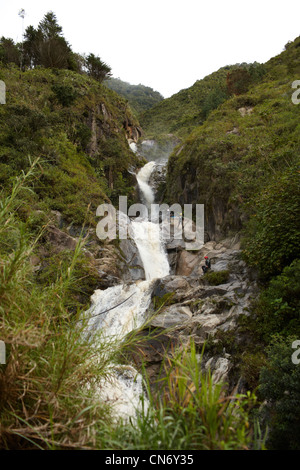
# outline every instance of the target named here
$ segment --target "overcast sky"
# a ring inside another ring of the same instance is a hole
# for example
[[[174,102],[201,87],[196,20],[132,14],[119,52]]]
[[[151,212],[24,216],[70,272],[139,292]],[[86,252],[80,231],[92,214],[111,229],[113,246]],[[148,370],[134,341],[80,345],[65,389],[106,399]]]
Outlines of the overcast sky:
[[[182,89],[191,86],[196,81],[226,65],[244,62],[264,62],[278,54],[283,50],[286,43],[300,35],[300,0],[294,0],[148,0],[87,0],[83,1],[73,0],[0,0],[0,36],[10,37],[19,42],[22,37],[22,19],[17,15],[21,8],[25,9],[24,27],[31,25],[36,27],[46,12],[53,11],[63,29],[64,36],[75,52],[99,55],[112,69],[113,76],[133,84],[142,83],[160,92],[164,97],[168,97]]]

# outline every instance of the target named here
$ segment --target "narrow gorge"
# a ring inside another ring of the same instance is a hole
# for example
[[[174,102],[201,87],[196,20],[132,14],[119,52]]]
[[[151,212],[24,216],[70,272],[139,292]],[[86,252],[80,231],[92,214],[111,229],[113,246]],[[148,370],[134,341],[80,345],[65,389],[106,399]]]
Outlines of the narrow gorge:
[[[203,370],[212,372],[214,382],[222,383],[230,393],[245,392],[245,382],[234,372],[235,360],[222,344],[222,335],[230,334],[236,343],[244,341],[244,337],[238,333],[238,319],[240,315],[245,315],[253,298],[257,293],[257,287],[252,274],[240,257],[240,246],[238,236],[218,242],[213,241],[205,242],[198,251],[188,251],[183,239],[173,238],[165,239],[163,235],[164,226],[159,216],[154,222],[144,215],[129,218],[127,214],[118,212],[118,224],[125,224],[128,229],[129,240],[122,240],[123,256],[132,258],[132,251],[139,262],[138,279],[123,273],[123,281],[105,289],[95,291],[91,299],[92,305],[85,315],[88,320],[89,335],[101,331],[106,339],[121,341],[134,329],[138,329],[140,334],[145,333],[145,340],[136,352],[132,354],[135,366],[129,365],[117,366],[111,377],[101,388],[100,396],[113,405],[116,415],[127,419],[135,416],[136,410],[140,409],[143,390],[143,379],[139,369],[144,361],[147,374],[153,387],[158,379],[164,358],[171,353],[170,345],[188,348],[191,340],[195,343],[200,357],[203,346],[209,343],[210,347],[204,354],[202,361]],[[161,181],[167,160],[161,168],[161,162],[150,161],[136,173],[137,191],[143,204],[150,209],[156,199],[155,189],[157,178]],[[204,256],[208,256],[212,263],[211,272],[220,277],[218,282],[210,284],[203,275]],[[170,225],[174,228],[178,223],[178,218],[174,217]],[[162,307],[156,309],[157,301],[161,301]],[[151,340],[151,332],[155,332],[155,340]]]
[[[0,107],[0,297],[1,301],[0,330],[0,359],[0,449],[203,450],[230,449],[299,449],[300,370],[299,365],[300,312],[299,175],[299,67],[300,37],[286,44],[284,50],[266,62],[227,64],[166,99],[150,87],[110,79],[110,68],[92,53],[84,57],[71,50],[61,35],[60,43],[65,45],[65,64],[49,65],[43,53],[39,58],[34,51],[55,51],[57,42],[49,43],[43,32],[45,27],[62,31],[53,12],[48,12],[23,45],[2,36],[0,43],[0,82],[5,84],[5,102]],[[109,229],[113,219],[111,236],[100,236]]]

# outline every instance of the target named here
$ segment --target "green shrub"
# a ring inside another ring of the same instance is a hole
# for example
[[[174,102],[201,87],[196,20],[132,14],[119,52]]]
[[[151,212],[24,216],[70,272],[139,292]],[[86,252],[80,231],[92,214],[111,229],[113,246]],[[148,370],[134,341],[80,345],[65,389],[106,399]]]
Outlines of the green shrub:
[[[87,449],[106,448],[114,429],[111,411],[107,403],[97,397],[101,381],[110,379],[117,354],[121,356],[119,343],[104,341],[100,333],[93,338],[86,336],[86,325],[80,303],[74,308],[74,295],[80,294],[78,286],[82,287],[85,298],[92,285],[89,266],[82,254],[83,241],[79,240],[74,252],[61,254],[52,258],[41,282],[37,282],[31,260],[38,242],[38,237],[29,231],[29,226],[21,222],[16,213],[18,201],[28,190],[36,176],[36,161],[30,170],[15,180],[9,196],[0,201],[0,339],[6,343],[6,364],[0,364],[0,450],[56,450]],[[104,444],[99,436],[105,436]]]
[[[229,279],[230,274],[229,270],[222,270],[220,271],[214,271],[208,272],[203,276],[203,280],[208,282],[209,285],[214,285],[214,286],[227,283]]]
[[[59,103],[63,106],[69,106],[74,103],[78,95],[74,87],[68,85],[60,84],[56,84],[52,86],[52,90],[54,93],[55,97]]]
[[[223,384],[214,384],[210,372],[204,373],[201,368],[201,358],[196,353],[195,345],[191,342],[190,348],[182,345],[179,349],[173,352],[172,357],[167,357],[164,366],[164,377],[159,381],[157,390],[153,387],[147,386],[151,405],[138,415],[136,426],[118,427],[118,441],[122,442],[123,448],[162,450],[233,450],[250,449],[252,445],[257,445],[253,436],[253,423],[250,418],[250,412],[256,402],[256,395],[249,393],[244,395],[228,396],[224,393]]]
[[[255,304],[253,313],[256,317],[255,321],[257,326],[257,331],[264,341],[269,342],[273,335],[278,333],[284,336],[292,335],[296,335],[300,337],[300,260],[297,259],[284,269],[281,275],[275,277],[270,281],[269,286],[263,289],[258,300]]]
[[[279,273],[296,258],[300,257],[299,231],[300,211],[300,175],[297,166],[290,166],[269,180],[267,184],[251,204],[255,207],[255,212],[251,214],[251,218],[245,230],[246,235],[243,243],[244,247],[244,256],[248,263],[258,268],[262,277],[269,278]]]
[[[260,352],[245,352],[242,356],[242,362],[240,367],[240,371],[248,386],[250,390],[254,390],[258,387],[259,383],[259,378],[262,367],[266,364],[266,358],[264,353]]]
[[[268,363],[262,370],[260,376],[260,383],[258,391],[260,399],[265,400],[266,403],[261,414],[265,426],[269,427],[269,433],[266,445],[269,450],[300,450],[300,443],[299,439],[300,433],[300,365],[292,363],[292,355],[294,351],[292,344],[294,340],[300,338],[290,337],[283,339],[278,335],[272,342],[268,349]]]

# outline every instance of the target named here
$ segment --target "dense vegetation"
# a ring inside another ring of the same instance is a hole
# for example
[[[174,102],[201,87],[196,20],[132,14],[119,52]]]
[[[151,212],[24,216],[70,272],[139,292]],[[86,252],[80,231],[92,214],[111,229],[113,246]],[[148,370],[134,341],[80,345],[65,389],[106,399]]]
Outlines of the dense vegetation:
[[[299,440],[299,412],[292,412],[299,400],[299,393],[294,390],[300,389],[298,366],[291,362],[293,340],[300,337],[299,301],[300,297],[299,257],[300,184],[299,161],[300,141],[299,106],[292,101],[293,82],[299,78],[300,38],[288,44],[283,52],[262,66],[263,74],[258,74],[252,84],[249,75],[234,71],[227,78],[229,96],[215,110],[211,110],[202,125],[194,127],[193,131],[184,139],[169,158],[166,191],[166,201],[170,203],[176,201],[183,203],[205,203],[208,224],[215,230],[214,212],[218,212],[218,237],[225,237],[238,230],[241,234],[243,257],[257,273],[262,292],[253,309],[250,319],[245,320],[252,335],[249,355],[244,351],[242,367],[247,368],[246,361],[256,360],[258,374],[254,386],[258,386],[259,398],[278,403],[272,413],[265,418],[265,423],[271,426],[268,444],[271,448],[298,448],[291,433],[286,433],[288,426],[297,431]],[[271,384],[281,374],[285,374],[288,343],[290,349],[289,370],[293,370],[293,379],[276,387],[276,396]],[[179,96],[188,98],[189,90],[185,90],[175,97],[174,106],[170,112],[173,117],[169,125],[176,131]],[[147,128],[151,134],[157,124],[156,117]],[[276,341],[276,369],[271,345]],[[226,68],[216,73],[216,77],[225,76]],[[184,137],[187,129],[184,125],[178,132]],[[157,112],[163,109],[161,105],[148,112]],[[284,400],[284,394],[289,394],[292,401]],[[171,97],[165,107],[173,104]]]
[[[230,97],[233,91],[239,94],[243,91],[242,85],[247,87],[252,83],[256,83],[265,72],[264,66],[255,62],[254,64],[238,64],[234,66],[226,66],[198,81],[190,88],[182,90],[171,97],[162,101],[149,110],[143,113],[140,117],[140,122],[146,134],[149,138],[162,136],[169,134],[174,134],[180,138],[186,138],[192,131],[196,127],[202,124],[206,119],[211,111],[215,109]]]
[[[144,112],[163,100],[163,96],[159,92],[155,91],[150,87],[145,86],[141,84],[137,85],[133,85],[129,83],[123,81],[117,78],[111,78],[103,83],[104,84],[128,100],[128,102],[131,108],[136,115],[139,116]]]
[[[256,403],[256,395],[236,395],[234,399],[224,394],[222,384],[214,385],[210,374],[203,374],[199,358],[192,341],[188,353],[185,348],[180,348],[171,359],[167,357],[165,365],[166,376],[160,387],[164,391],[157,394],[148,387],[149,405],[144,404],[135,421],[116,421],[110,409],[98,395],[104,381],[110,381],[114,364],[119,368],[120,358],[124,361],[133,347],[138,347],[138,331],[133,332],[122,343],[104,339],[100,331],[92,338],[85,334],[87,324],[82,313],[84,304],[79,303],[77,297],[79,288],[82,284],[85,240],[80,236],[75,251],[66,253],[69,263],[56,262],[55,270],[48,270],[48,282],[42,281],[42,290],[32,259],[42,233],[34,234],[26,222],[19,219],[19,203],[32,189],[40,170],[36,160],[27,172],[14,179],[11,194],[2,200],[0,215],[0,286],[1,310],[0,331],[7,348],[8,363],[0,366],[0,413],[1,419],[0,448],[10,450],[46,449],[50,450],[71,449],[162,450],[235,450],[262,447],[259,430],[252,419],[251,412]]]
[[[0,40],[0,62],[5,65],[10,64],[15,64],[23,71],[28,68],[34,68],[41,66],[46,68],[65,69],[71,70],[82,73],[86,73],[101,82],[111,76],[111,68],[98,57],[91,53],[87,56],[83,56],[73,51],[63,35],[63,28],[59,25],[55,14],[50,11],[44,15],[37,28],[30,25],[26,29],[22,43],[15,44],[11,38],[2,37]]]
[[[140,164],[134,154],[130,151],[126,138],[126,122],[134,125],[135,121],[125,101],[120,97],[96,81],[73,71],[44,69],[40,68],[20,73],[15,66],[0,69],[0,77],[7,85],[7,105],[0,107],[1,124],[0,133],[0,180],[2,185],[7,188],[11,186],[12,177],[29,168],[31,160],[39,156],[43,170],[32,194],[23,201],[22,211],[25,217],[33,210],[60,210],[69,223],[82,224],[86,216],[88,205],[93,215],[96,207],[105,200],[113,200],[120,191],[132,198],[134,182],[128,168],[132,165]]]
[[[0,336],[7,346],[7,365],[0,365],[0,448],[5,449],[249,449],[263,448],[261,428],[271,427],[266,448],[299,449],[299,366],[291,362],[291,343],[300,338],[299,183],[299,107],[291,102],[291,83],[299,77],[300,38],[287,45],[284,52],[267,63],[225,67],[145,112],[141,119],[148,137],[154,136],[165,142],[166,134],[173,133],[182,142],[169,159],[166,201],[204,203],[209,210],[219,203],[224,216],[221,230],[224,236],[238,229],[242,232],[244,258],[257,272],[262,291],[250,315],[240,321],[250,340],[241,353],[240,369],[261,401],[267,402],[256,417],[253,408],[257,411],[255,394],[227,398],[221,386],[214,386],[210,376],[202,373],[199,357],[192,341],[187,355],[184,347],[165,362],[165,378],[161,385],[163,393],[157,395],[148,387],[150,403],[139,415],[136,423],[114,423],[109,408],[99,398],[95,401],[101,381],[111,378],[111,364],[122,363],[139,340],[134,331],[122,344],[108,343],[99,334],[92,342],[83,333],[85,326],[81,313],[89,306],[89,297],[102,279],[91,261],[89,251],[100,247],[91,244],[96,207],[104,201],[117,202],[119,194],[127,195],[130,203],[135,197],[132,170],[144,163],[129,149],[128,140],[140,125],[128,105],[129,101],[138,114],[161,98],[153,90],[140,86],[136,95],[131,87],[125,99],[102,83],[110,74],[110,68],[92,53],[83,58],[71,50],[53,13],[47,13],[37,28],[28,27],[23,44],[17,44],[5,37],[0,40],[0,79],[6,83],[7,104],[0,107],[0,173],[1,193],[0,216]],[[76,233],[75,248],[56,251],[49,241],[49,225],[67,234]],[[206,276],[207,284],[217,285],[229,276],[227,270]]]

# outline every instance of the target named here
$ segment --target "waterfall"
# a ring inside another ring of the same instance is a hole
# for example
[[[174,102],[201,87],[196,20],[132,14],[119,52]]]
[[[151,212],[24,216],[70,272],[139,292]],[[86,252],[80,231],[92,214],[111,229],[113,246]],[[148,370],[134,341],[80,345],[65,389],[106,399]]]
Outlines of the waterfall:
[[[104,290],[96,290],[91,298],[92,305],[86,314],[89,318],[87,328],[90,334],[100,328],[103,337],[112,338],[122,341],[125,335],[135,328],[142,326],[146,319],[146,312],[150,304],[152,291],[155,279],[169,275],[169,265],[167,255],[163,247],[160,226],[146,219],[139,218],[130,222],[130,233],[136,244],[143,264],[146,280],[141,280],[129,285],[117,285]],[[112,377],[110,382],[105,381],[99,390],[99,398],[111,401],[113,405],[117,416],[125,418],[134,417],[135,410],[139,408],[142,391],[142,378],[132,366],[114,366]],[[137,181],[145,202],[148,206],[154,202],[154,194],[148,182],[156,162],[149,162],[137,173]]]
[[[133,237],[139,251],[144,267],[146,280],[149,280],[157,278],[161,278],[169,274],[169,264],[168,259],[162,245],[160,225],[146,220],[137,221],[132,222],[132,229]]]
[[[149,162],[139,171],[137,175],[137,179],[139,187],[144,199],[145,205],[150,206],[154,201],[154,194],[152,189],[150,185],[149,184],[149,179],[153,170],[155,166],[155,162],[151,161],[152,162]]]

